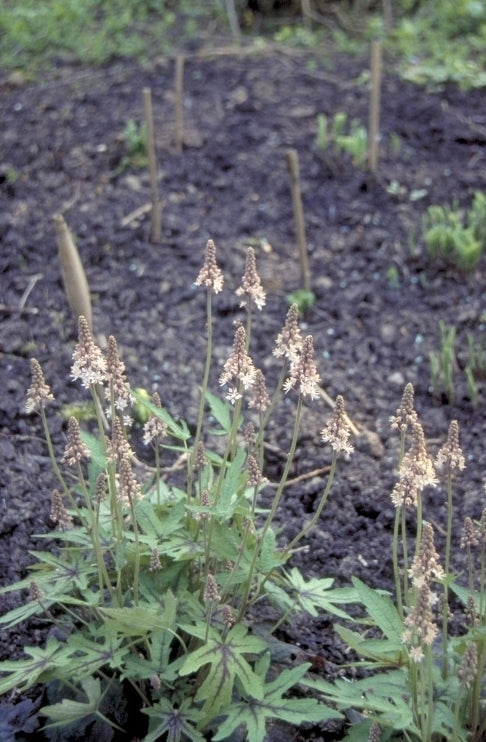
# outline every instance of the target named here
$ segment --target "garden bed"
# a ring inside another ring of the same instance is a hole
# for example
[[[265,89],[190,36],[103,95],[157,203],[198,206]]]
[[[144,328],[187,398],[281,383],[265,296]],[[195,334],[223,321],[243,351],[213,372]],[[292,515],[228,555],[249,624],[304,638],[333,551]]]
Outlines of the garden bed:
[[[389,496],[397,476],[398,440],[389,427],[407,381],[415,386],[415,403],[433,455],[445,440],[450,420],[458,419],[467,466],[458,480],[454,530],[458,542],[465,514],[479,519],[484,503],[484,398],[473,406],[464,378],[468,332],[479,342],[485,322],[484,258],[468,277],[446,263],[429,260],[422,239],[422,215],[430,204],[470,206],[475,192],[483,189],[486,134],[482,91],[462,92],[453,87],[429,92],[385,73],[382,91],[380,162],[376,178],[354,164],[349,156],[322,150],[316,144],[318,114],[344,113],[366,126],[368,117],[367,62],[343,57],[329,66],[315,56],[295,52],[235,53],[222,52],[185,59],[184,100],[185,138],[181,154],[174,150],[174,61],[160,58],[149,69],[118,62],[99,70],[64,67],[38,84],[19,84],[13,76],[0,82],[2,128],[0,178],[1,301],[0,354],[5,388],[0,403],[0,452],[4,463],[0,551],[0,566],[4,585],[24,576],[31,559],[27,551],[40,543],[31,535],[50,532],[50,493],[55,484],[38,417],[24,412],[32,356],[40,361],[57,400],[48,417],[61,455],[68,421],[60,414],[69,403],[84,400],[80,389],[68,379],[77,326],[65,298],[58,261],[53,216],[62,212],[76,238],[92,294],[96,336],[116,335],[132,386],[159,392],[170,414],[195,424],[205,351],[205,297],[194,285],[208,237],[214,239],[227,284],[216,298],[214,391],[242,312],[235,290],[240,284],[248,245],[253,246],[268,302],[255,321],[253,354],[271,386],[280,369],[271,352],[286,315],[289,294],[302,287],[285,153],[290,147],[298,151],[314,304],[301,316],[304,331],[313,335],[321,384],[331,399],[342,393],[348,414],[361,434],[353,439],[354,453],[341,463],[322,521],[292,561],[308,576],[330,576],[343,586],[355,575],[374,587],[392,588],[391,540],[395,511]],[[319,438],[331,410],[323,398],[306,405],[301,437],[281,512],[282,539],[291,540],[311,513],[325,482],[325,474],[304,475],[327,466],[330,454]],[[126,124],[143,122],[141,89],[152,88],[162,204],[162,241],[150,243],[149,178],[131,158]],[[344,656],[330,616],[299,623],[281,637],[315,660],[316,672],[334,677]],[[439,320],[457,329],[454,403],[431,393],[429,352],[439,352]],[[276,409],[267,444],[266,477],[277,479],[290,444],[292,395]],[[24,644],[35,644],[43,634],[43,623],[34,622],[25,628],[0,633],[0,657],[19,656]],[[440,486],[428,492],[427,517],[436,525],[439,548],[445,519],[445,492]],[[317,728],[300,733],[299,739],[335,739]],[[19,596],[3,596],[3,609],[13,608]]]

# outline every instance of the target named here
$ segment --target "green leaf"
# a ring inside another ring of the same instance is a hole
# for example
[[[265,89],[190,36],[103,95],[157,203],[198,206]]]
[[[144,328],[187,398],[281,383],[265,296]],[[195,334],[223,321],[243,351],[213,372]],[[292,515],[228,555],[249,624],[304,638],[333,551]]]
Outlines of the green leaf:
[[[139,389],[132,390],[130,391],[140,406],[145,408],[153,415],[167,424],[171,436],[183,442],[187,441],[192,436],[185,421],[183,419],[178,423],[172,418],[165,408],[160,408],[147,399],[145,390]]]
[[[263,742],[266,738],[266,722],[271,719],[277,719],[298,726],[305,722],[317,723],[330,719],[339,719],[343,718],[341,714],[319,703],[315,698],[287,698],[284,694],[301,681],[310,665],[305,664],[295,668],[283,670],[277,678],[269,683],[264,685],[262,698],[246,698],[230,704],[223,712],[225,720],[219,727],[217,733],[213,738],[215,742],[226,739],[240,726],[244,724],[246,728],[246,739],[252,742]]]
[[[153,610],[139,606],[116,608],[112,608],[104,607],[99,609],[101,613],[105,618],[105,623],[110,631],[121,634],[125,636],[137,636],[142,637],[153,631],[165,631],[171,628],[175,615],[176,598],[170,592],[171,598],[166,598],[174,604],[170,606],[167,614],[163,612],[157,607]]]
[[[289,595],[288,592],[274,582],[270,581],[267,581],[264,588],[271,605],[275,607],[283,614],[290,610],[295,604],[295,603]]]
[[[236,624],[224,638],[214,630],[210,631],[207,642],[187,656],[180,670],[182,676],[198,672],[200,668],[209,665],[207,673],[196,695],[196,701],[205,701],[203,711],[206,717],[210,719],[217,715],[221,708],[229,705],[232,699],[234,682],[237,677],[245,692],[253,698],[261,699],[263,695],[262,679],[254,672],[244,655],[263,652],[267,647],[266,642],[258,637],[248,635],[248,628],[240,624]],[[199,627],[193,627],[192,632],[197,636],[200,632]]]
[[[103,636],[99,639],[93,639],[79,632],[70,635],[66,642],[66,650],[69,654],[69,661],[64,665],[57,668],[56,677],[60,679],[70,679],[74,677],[80,680],[92,675],[98,671],[108,667],[112,670],[120,671],[124,665],[124,659],[130,652],[129,647],[122,646],[123,638],[111,635]]]
[[[62,702],[41,708],[40,712],[56,723],[52,726],[68,724],[79,721],[89,715],[96,713],[102,698],[101,688],[99,678],[88,677],[80,684],[87,697],[87,703],[66,698],[62,700]]]
[[[315,692],[321,693],[325,701],[336,705],[338,709],[344,710],[353,708],[372,713],[379,714],[379,724],[397,730],[405,730],[420,737],[420,732],[415,725],[411,700],[411,690],[408,678],[408,672],[404,669],[380,673],[355,681],[340,679],[330,682],[316,678],[306,678],[301,684]]]
[[[216,431],[212,430],[212,434],[217,435],[227,435],[230,433],[232,425],[231,414],[231,408],[228,402],[223,400],[208,390],[206,391],[206,399],[209,405],[210,409],[212,415],[221,427],[221,430]]]
[[[360,634],[341,626],[336,626],[336,631],[344,642],[357,653],[359,657],[366,658],[373,661],[369,665],[376,668],[377,664],[397,666],[406,663],[406,651],[401,641],[385,639],[367,639]]]
[[[32,578],[42,587],[46,582],[51,582],[55,588],[54,595],[57,591],[64,590],[72,590],[73,586],[84,592],[88,585],[89,577],[97,572],[91,563],[91,559],[88,559],[83,555],[71,550],[71,557],[56,556],[48,552],[29,551],[29,553],[38,559],[39,563],[32,565],[30,570],[34,573]],[[45,565],[49,565],[47,571]]]
[[[383,595],[368,586],[357,578],[353,578],[352,582],[357,591],[359,599],[365,607],[369,615],[389,640],[400,643],[404,629],[403,623],[398,612],[391,599],[388,595]]]
[[[10,628],[34,615],[43,613],[54,604],[86,605],[95,605],[99,598],[94,594],[86,590],[90,575],[94,573],[94,568],[80,557],[68,561],[53,555],[49,552],[29,552],[40,561],[30,565],[31,575],[24,579],[4,587],[0,590],[0,594],[15,591],[28,590],[32,581],[36,583],[43,593],[41,601],[33,601],[27,600],[23,604],[0,616],[0,624]],[[72,597],[73,583],[85,593],[86,599],[80,599]]]
[[[318,609],[337,616],[348,619],[349,617],[347,613],[335,605],[353,602],[358,602],[358,597],[356,593],[347,589],[332,588],[334,580],[330,578],[311,578],[307,582],[297,568],[292,568],[289,572],[285,574],[290,586],[295,593],[295,596],[300,606],[313,617],[318,617]]]
[[[185,502],[164,503],[159,507],[144,499],[136,504],[136,514],[137,522],[144,533],[161,541],[166,539],[182,529],[183,525],[183,519],[185,515]]]
[[[176,633],[177,625],[176,621],[178,604],[175,597],[169,589],[165,595],[163,609],[160,613],[158,621],[166,623],[166,630],[159,630],[154,626],[153,631],[149,631],[144,641],[146,652],[142,655],[132,652],[124,661],[124,677],[130,678],[131,681],[149,680],[156,674],[164,685],[172,687],[178,676],[177,671],[171,663],[172,641],[176,641],[187,654],[187,648],[183,641]]]
[[[203,742],[207,738],[197,730],[195,725],[202,721],[204,715],[192,705],[192,699],[185,698],[180,705],[173,704],[168,698],[162,698],[150,708],[141,710],[150,717],[149,733],[144,738],[144,742],[157,742],[167,733],[166,742],[178,742],[182,739],[187,739],[193,742]]]
[[[49,608],[55,600],[51,598],[43,599],[42,605],[37,601],[29,601],[9,611],[0,617],[0,625],[5,625],[8,629],[26,620],[32,616],[38,614],[43,614],[46,608]],[[27,587],[31,580],[29,579],[25,585],[22,587]]]
[[[183,532],[175,534],[163,544],[163,555],[177,561],[182,561],[193,560],[204,553],[203,544],[193,540],[192,536],[187,535]]]
[[[455,724],[454,710],[444,703],[439,701],[435,704],[433,718],[432,731],[448,739],[452,739],[452,734]],[[456,728],[454,732],[454,742],[465,742],[470,739],[470,733],[465,730],[458,729]]]
[[[81,684],[82,692],[86,697],[88,701],[80,701],[76,699],[64,698],[61,702],[40,708],[40,712],[53,721],[46,728],[66,727],[71,724],[75,724],[77,735],[83,732],[88,723],[97,718],[99,720],[121,732],[125,731],[101,712],[102,703],[109,709],[114,699],[113,696],[120,697],[120,689],[116,683],[114,687],[111,680],[102,688],[99,678],[86,677]],[[106,702],[105,698],[110,691],[113,698]]]
[[[233,511],[238,498],[237,497],[238,491],[242,481],[242,474],[246,453],[245,449],[239,447],[233,460],[229,465],[225,472],[220,494],[217,505],[218,509],[224,510],[233,506]]]
[[[80,431],[82,440],[89,449],[91,461],[96,464],[99,470],[104,470],[107,462],[102,442],[99,438],[83,430]]]
[[[455,583],[450,584],[450,588],[459,598],[464,605],[467,606],[468,601],[471,597],[473,599],[477,611],[479,612],[482,602],[484,602],[484,597],[477,591],[472,591],[467,587],[459,585]]]
[[[282,564],[282,558],[276,558],[276,534],[270,527],[266,532],[262,543],[258,560],[258,570],[265,574],[269,573],[276,567]]]
[[[214,520],[212,524],[211,541],[211,549],[213,554],[221,561],[228,560],[232,562],[240,561],[240,567],[249,563],[249,557],[247,553],[240,557],[241,541],[241,537],[237,529],[228,527],[227,523]]]
[[[0,696],[15,687],[22,691],[26,690],[39,682],[46,680],[51,670],[61,664],[69,664],[69,651],[65,645],[57,641],[54,637],[50,637],[45,647],[24,647],[24,654],[28,655],[31,659],[7,661],[0,662],[0,674],[7,674],[0,679]]]

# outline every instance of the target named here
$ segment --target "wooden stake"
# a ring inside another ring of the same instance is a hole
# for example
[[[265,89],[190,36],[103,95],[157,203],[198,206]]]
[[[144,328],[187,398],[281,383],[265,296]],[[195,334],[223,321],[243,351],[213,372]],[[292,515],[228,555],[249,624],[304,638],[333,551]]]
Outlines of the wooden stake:
[[[152,105],[150,88],[143,88],[143,99],[144,113],[146,125],[148,167],[149,171],[152,207],[151,212],[151,231],[150,238],[151,242],[156,243],[161,242],[161,207],[158,190],[157,173],[157,167],[154,132]]]
[[[306,241],[303,208],[301,195],[298,153],[293,149],[288,149],[286,155],[287,165],[290,173],[292,198],[294,217],[296,228],[296,235],[298,247],[301,272],[301,288],[307,291],[311,291],[310,282],[310,275],[308,263],[307,245]]]
[[[235,6],[234,0],[226,0],[226,9],[230,26],[234,41],[239,44],[241,40],[241,31]]]
[[[183,100],[184,78],[184,69],[185,59],[183,54],[177,54],[175,62],[175,148],[178,153],[182,152],[184,140],[184,121]]]
[[[301,0],[301,4],[304,27],[309,31],[313,30],[312,29],[312,15],[311,11],[310,0]]]
[[[371,45],[371,82],[368,139],[368,163],[371,174],[376,175],[378,165],[379,145],[378,141],[379,135],[380,100],[381,84],[381,43],[378,39],[374,39]]]
[[[80,315],[85,317],[93,334],[91,297],[88,283],[79,253],[73,238],[62,215],[55,215],[54,220],[55,224],[59,257],[64,286],[69,304],[77,320]]]
[[[391,0],[383,0],[383,7],[384,25],[386,34],[390,34],[392,30],[393,26],[393,14]]]

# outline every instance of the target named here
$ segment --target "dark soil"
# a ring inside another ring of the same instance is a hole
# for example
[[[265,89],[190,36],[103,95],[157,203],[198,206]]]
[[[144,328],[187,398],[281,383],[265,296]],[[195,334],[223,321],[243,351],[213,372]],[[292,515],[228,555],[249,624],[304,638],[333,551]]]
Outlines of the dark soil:
[[[467,333],[484,334],[484,258],[475,274],[467,278],[445,265],[430,262],[421,243],[421,217],[430,203],[470,205],[475,191],[485,189],[486,127],[483,90],[465,93],[449,87],[433,93],[396,79],[391,68],[383,81],[381,123],[382,142],[378,177],[374,179],[344,156],[330,162],[316,146],[316,116],[341,111],[367,125],[369,88],[365,62],[342,57],[330,63],[296,52],[270,51],[260,54],[224,53],[186,58],[184,99],[185,145],[181,154],[174,151],[174,60],[159,59],[146,69],[118,62],[98,71],[66,67],[40,84],[19,84],[15,78],[1,82],[0,197],[0,359],[4,392],[0,398],[1,513],[0,570],[5,585],[24,575],[38,534],[50,531],[50,493],[55,484],[38,418],[24,413],[25,394],[30,381],[29,357],[37,357],[57,398],[49,416],[57,451],[63,451],[66,423],[59,413],[64,405],[84,398],[80,389],[68,380],[76,327],[62,288],[52,215],[62,212],[75,235],[91,288],[96,334],[117,337],[132,385],[158,391],[172,414],[194,422],[205,349],[205,294],[194,286],[208,237],[214,238],[227,289],[216,297],[216,376],[231,347],[235,321],[242,316],[235,290],[241,281],[247,245],[256,246],[258,266],[267,294],[267,305],[256,323],[252,353],[271,385],[280,370],[270,351],[287,313],[287,295],[301,285],[286,157],[288,147],[298,151],[313,290],[318,299],[301,323],[314,340],[322,385],[331,398],[343,394],[349,415],[361,432],[352,456],[342,463],[322,521],[294,561],[306,575],[332,576],[345,585],[354,574],[374,586],[391,588],[391,533],[395,511],[389,496],[395,480],[398,444],[388,424],[408,380],[415,386],[416,403],[433,455],[446,437],[450,419],[458,419],[468,467],[457,483],[455,536],[458,543],[464,515],[478,518],[484,505],[484,400],[474,409],[462,379]],[[150,200],[147,171],[127,165],[123,133],[128,121],[142,122],[141,89],[152,88],[163,203],[163,240],[159,245],[149,243],[149,215],[130,216]],[[428,353],[438,349],[438,320],[457,327],[457,393],[454,405],[431,394]],[[331,454],[318,440],[330,411],[323,399],[307,405],[292,479],[326,465]],[[323,673],[334,671],[343,656],[328,616],[296,626],[284,638],[325,661]],[[325,479],[315,475],[288,489],[283,509],[284,538],[292,538],[312,511]],[[266,475],[275,479],[283,466],[291,432],[293,402],[290,394],[277,410],[269,440]],[[40,626],[1,633],[0,657],[18,656],[23,645],[40,640]],[[424,513],[436,526],[439,545],[445,513],[443,488],[429,491]],[[324,730],[300,731],[300,739],[324,739]],[[19,596],[2,596],[3,610],[12,608]]]

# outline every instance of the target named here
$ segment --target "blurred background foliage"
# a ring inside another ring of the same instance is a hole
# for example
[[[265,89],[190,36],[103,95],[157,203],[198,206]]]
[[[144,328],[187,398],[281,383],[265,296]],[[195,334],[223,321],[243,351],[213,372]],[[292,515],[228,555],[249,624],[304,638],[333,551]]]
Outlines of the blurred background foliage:
[[[165,55],[181,51],[193,51],[229,43],[253,44],[257,50],[276,43],[313,49],[332,65],[333,50],[355,54],[364,53],[371,37],[382,37],[390,63],[403,77],[422,84],[437,85],[452,81],[465,88],[486,85],[486,0],[310,0],[306,3],[299,0],[2,0],[0,7],[0,65],[5,71],[20,70],[33,77],[43,69],[70,64],[100,65],[114,59],[135,59],[144,64],[160,54]],[[310,7],[311,16],[303,17],[304,6]]]

